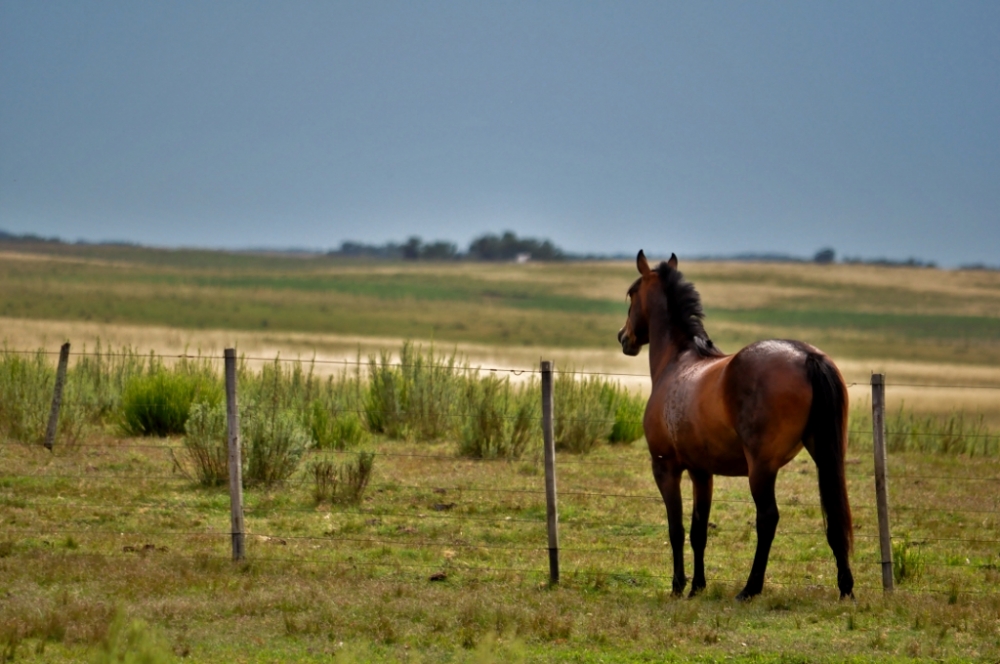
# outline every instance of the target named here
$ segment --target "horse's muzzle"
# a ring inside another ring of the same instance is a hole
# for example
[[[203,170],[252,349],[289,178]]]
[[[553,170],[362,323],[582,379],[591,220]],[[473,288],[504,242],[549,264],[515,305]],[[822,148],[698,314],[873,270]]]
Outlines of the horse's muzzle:
[[[618,332],[618,340],[622,347],[623,353],[630,356],[637,356],[640,351],[640,347],[628,333],[624,327]]]

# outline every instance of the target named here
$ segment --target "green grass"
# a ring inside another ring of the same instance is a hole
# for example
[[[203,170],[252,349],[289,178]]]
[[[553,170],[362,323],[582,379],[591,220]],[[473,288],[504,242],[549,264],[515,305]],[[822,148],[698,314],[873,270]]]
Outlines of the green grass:
[[[662,661],[884,661],[884,657],[980,660],[1000,647],[997,553],[989,544],[996,520],[969,512],[985,507],[977,478],[997,477],[999,461],[905,452],[890,455],[891,477],[961,477],[964,481],[891,479],[894,527],[920,556],[921,574],[905,578],[894,596],[881,595],[870,458],[853,450],[848,475],[858,528],[855,567],[858,603],[837,601],[834,563],[824,541],[813,467],[804,454],[782,473],[777,484],[782,515],[763,596],[747,605],[732,602],[753,558],[752,512],[745,478],[718,478],[707,555],[709,591],[695,600],[671,598],[664,513],[642,448],[601,445],[588,457],[559,458],[562,582],[548,588],[543,478],[537,445],[518,463],[462,460],[449,440],[434,444],[379,440],[374,444],[374,471],[360,504],[316,500],[310,462],[279,490],[251,487],[246,491],[247,563],[229,562],[228,495],[172,474],[170,452],[181,443],[168,439],[164,448],[94,435],[85,445],[46,452],[38,447],[6,443],[1,447],[0,518],[5,524],[0,569],[10,594],[0,606],[0,639],[14,644],[18,661],[73,661],[132,638],[153,652],[184,654],[187,661],[318,661],[338,656],[344,661],[380,661],[418,658],[422,661]],[[308,458],[346,464],[354,455],[322,451]]]
[[[635,276],[632,263],[577,263],[505,265],[370,262],[320,257],[303,258],[129,248],[8,245],[30,259],[0,259],[0,317],[160,325],[196,329],[273,330],[338,333],[455,342],[576,348],[612,348],[627,310],[623,294]],[[763,336],[805,338],[837,356],[910,359],[1000,365],[1000,276],[989,273],[856,266],[776,265],[734,265],[692,262],[681,266],[703,293],[709,333],[729,352]]]
[[[1000,561],[995,544],[1000,498],[990,490],[1000,473],[1000,457],[993,446],[925,445],[914,441],[955,437],[961,413],[938,419],[902,411],[888,418],[889,433],[901,435],[890,447],[890,499],[898,591],[883,597],[873,493],[869,415],[863,406],[853,410],[847,476],[855,515],[857,603],[837,601],[834,563],[825,542],[814,467],[804,453],[781,471],[777,488],[781,517],[763,596],[746,606],[732,601],[748,573],[755,545],[754,512],[745,478],[717,478],[706,562],[709,590],[694,601],[670,597],[670,561],[663,507],[650,476],[646,446],[606,443],[618,404],[635,400],[606,382],[573,381],[562,373],[556,387],[574,406],[575,419],[601,420],[602,432],[584,438],[588,455],[560,453],[557,460],[562,578],[557,587],[549,587],[541,445],[536,418],[519,454],[470,454],[459,430],[425,441],[416,436],[372,437],[361,451],[307,443],[308,423],[317,403],[357,407],[365,398],[368,378],[359,371],[321,379],[303,362],[275,362],[254,371],[240,366],[241,399],[250,429],[287,428],[302,463],[281,465],[286,478],[269,471],[246,487],[247,563],[230,562],[228,493],[178,466],[189,440],[117,438],[113,420],[88,426],[74,444],[57,444],[54,453],[5,437],[0,444],[0,575],[9,590],[0,606],[0,653],[20,661],[75,661],[92,653],[118,657],[129,644],[154,656],[183,655],[188,661],[380,661],[412,658],[424,661],[639,661],[666,654],[681,661],[881,661],[891,657],[976,660],[1000,649]],[[409,351],[410,385],[436,376],[448,384],[460,359],[432,358],[415,347]],[[501,430],[518,420],[498,400],[506,383],[491,377],[470,384],[496,394],[482,431]],[[189,434],[218,439],[221,413],[217,405],[212,420],[190,419]],[[994,436],[987,428],[967,428],[962,436]],[[477,408],[460,407],[455,414],[465,421]],[[538,397],[536,383],[527,382],[522,393]],[[85,379],[94,382],[101,374],[91,364]],[[685,510],[690,511],[690,488],[685,484]],[[435,394],[426,384],[417,393]]]
[[[234,565],[229,558],[229,499],[224,486],[205,486],[184,465],[184,439],[123,438],[115,427],[127,384],[149,373],[157,358],[95,348],[71,365],[59,440],[53,454],[36,445],[50,404],[52,357],[0,354],[0,660],[57,662],[119,657],[124,645],[190,661],[413,661],[436,662],[539,661],[591,662],[992,661],[1000,650],[1000,557],[997,546],[1000,439],[982,419],[962,409],[934,414],[903,409],[889,413],[889,492],[900,589],[883,597],[873,491],[869,412],[864,404],[853,409],[847,471],[856,527],[857,603],[837,601],[834,564],[824,541],[814,467],[803,454],[781,471],[777,488],[781,516],[763,595],[748,606],[731,602],[748,573],[755,543],[753,507],[744,478],[717,478],[707,554],[708,592],[692,600],[672,599],[664,510],[650,475],[645,445],[606,444],[641,418],[641,402],[619,390],[609,399],[606,385],[562,391],[564,425],[600,420],[601,433],[580,433],[589,454],[558,453],[562,581],[548,585],[541,438],[533,424],[518,454],[496,453],[503,445],[470,450],[468,442],[515,440],[519,386],[499,408],[501,383],[461,383],[458,391],[427,385],[433,366],[392,379],[416,389],[422,419],[399,428],[397,441],[370,431],[363,413],[371,395],[368,367],[320,378],[309,363],[275,362],[256,370],[240,365],[240,404],[298,434],[301,457],[286,480],[247,486],[248,561]],[[454,342],[582,348],[611,348],[625,314],[624,291],[635,276],[632,263],[536,265],[399,264],[184,251],[45,245],[27,260],[0,254],[0,316],[250,330],[318,331]],[[683,263],[682,268],[705,296],[708,332],[727,351],[764,336],[803,338],[840,357],[1000,366],[1000,281],[995,274],[878,268]],[[352,463],[373,451],[371,475],[357,504],[335,494]],[[442,407],[471,385],[497,395]],[[217,438],[219,418],[201,433]]]

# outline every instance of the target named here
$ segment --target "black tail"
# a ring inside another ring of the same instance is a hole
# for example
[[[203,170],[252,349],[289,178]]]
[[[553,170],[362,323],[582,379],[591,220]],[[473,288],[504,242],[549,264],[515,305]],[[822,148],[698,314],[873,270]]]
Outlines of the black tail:
[[[846,484],[845,471],[847,410],[848,406],[846,386],[836,366],[824,355],[814,352],[809,352],[806,359],[806,371],[813,390],[813,397],[804,441],[817,466],[821,503],[827,527],[827,540],[839,562],[853,549],[853,525]]]

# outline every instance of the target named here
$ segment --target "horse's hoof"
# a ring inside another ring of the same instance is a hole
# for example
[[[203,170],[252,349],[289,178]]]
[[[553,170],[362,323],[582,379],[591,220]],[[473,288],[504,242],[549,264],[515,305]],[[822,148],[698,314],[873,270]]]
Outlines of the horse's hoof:
[[[705,586],[701,586],[699,587],[692,587],[692,588],[688,596],[689,599],[694,597],[700,594],[705,590]]]
[[[840,598],[841,601],[848,599],[856,604],[856,600],[853,592],[848,592],[850,593],[841,593]]]
[[[745,603],[750,602],[758,593],[752,593],[744,589],[735,597],[735,601]]]

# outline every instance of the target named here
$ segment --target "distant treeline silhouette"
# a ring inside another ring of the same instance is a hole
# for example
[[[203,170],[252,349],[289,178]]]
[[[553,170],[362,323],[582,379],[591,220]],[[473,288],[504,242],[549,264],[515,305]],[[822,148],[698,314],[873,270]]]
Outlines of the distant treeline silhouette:
[[[502,235],[485,234],[474,239],[465,252],[460,252],[456,244],[446,241],[437,241],[426,243],[418,236],[412,236],[404,243],[389,242],[381,245],[372,245],[349,241],[343,242],[338,250],[329,251],[329,255],[414,260],[452,260],[509,261],[521,260],[548,261],[566,260],[569,256],[547,239],[519,238],[514,232],[506,231]]]
[[[565,252],[547,239],[519,238],[513,231],[506,231],[499,235],[488,233],[475,238],[463,253],[455,243],[443,240],[426,243],[418,236],[412,236],[403,243],[388,242],[378,245],[344,240],[339,249],[325,251],[307,248],[293,248],[281,249],[264,247],[221,251],[305,255],[344,257],[359,257],[404,260],[449,261],[453,260],[494,261],[632,260],[634,253],[616,254],[599,253],[579,254]],[[871,258],[844,256],[838,259],[835,250],[825,246],[810,258],[777,252],[689,255],[686,260],[783,263],[854,264],[896,267],[912,267],[937,268],[937,263],[912,257],[904,260],[883,257]],[[14,234],[0,228],[0,245],[63,245],[147,248],[138,243],[123,241],[107,241],[93,242],[85,240],[67,242],[58,237],[45,237],[34,234]],[[991,265],[978,262],[959,265],[958,270],[1000,270],[1000,265]]]

